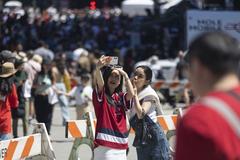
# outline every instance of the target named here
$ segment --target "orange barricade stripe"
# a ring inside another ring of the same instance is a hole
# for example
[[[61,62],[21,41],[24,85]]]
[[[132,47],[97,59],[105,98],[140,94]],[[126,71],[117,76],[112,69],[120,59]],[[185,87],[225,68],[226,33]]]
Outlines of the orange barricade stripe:
[[[93,122],[94,124],[95,129],[96,127],[97,121],[95,120]]]
[[[135,133],[135,132],[131,126],[130,133]]]
[[[174,88],[178,87],[180,83],[177,81],[176,82],[172,82],[170,85],[170,88]]]
[[[83,137],[77,126],[75,122],[68,122],[68,127],[70,132],[73,137]]]
[[[189,83],[188,82],[185,86],[185,88],[191,89],[189,88],[191,88],[191,84]]]
[[[155,83],[153,88],[158,89],[162,88],[161,87],[164,83],[164,81],[159,81]]]
[[[177,128],[177,124],[178,118],[177,116],[171,116],[172,119],[174,124],[175,128]]]
[[[34,141],[34,137],[32,136],[28,137],[28,138],[25,145],[22,153],[21,158],[24,158],[28,156],[30,152]]]
[[[14,153],[18,143],[18,141],[10,141],[6,154],[6,158],[5,156],[4,160],[12,160],[13,158]]]
[[[164,118],[162,117],[157,117],[158,119],[159,124],[160,124],[164,131],[165,130],[169,130],[166,122]]]

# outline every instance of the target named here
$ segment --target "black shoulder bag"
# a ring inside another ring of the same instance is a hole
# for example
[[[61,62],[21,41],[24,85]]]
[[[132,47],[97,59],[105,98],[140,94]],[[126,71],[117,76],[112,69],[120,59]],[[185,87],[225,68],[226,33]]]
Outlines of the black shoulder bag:
[[[130,120],[130,124],[133,129],[134,129],[135,133],[136,136],[135,136],[133,144],[134,147],[147,146],[145,145],[155,144],[156,142],[156,138],[158,133],[157,130],[157,124],[153,122],[151,118],[150,118],[146,113],[142,119],[138,119],[137,115],[135,113],[135,116]]]

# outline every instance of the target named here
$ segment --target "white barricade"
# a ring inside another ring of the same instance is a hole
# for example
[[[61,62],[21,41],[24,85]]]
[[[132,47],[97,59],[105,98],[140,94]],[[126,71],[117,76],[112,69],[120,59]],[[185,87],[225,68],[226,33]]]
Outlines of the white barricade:
[[[87,137],[87,133],[88,133],[87,129],[88,123],[87,125],[87,120],[71,120],[67,122],[66,129],[66,138],[82,138]],[[158,122],[165,132],[173,130],[176,130],[176,128],[178,116],[177,114],[172,114],[174,115],[163,115],[157,116],[157,120]],[[93,119],[89,122],[92,122],[91,126],[94,134],[92,135],[95,135],[95,133],[96,119]],[[134,133],[134,132],[131,128],[130,133]]]
[[[55,155],[51,144],[47,133],[45,125],[42,123],[37,123],[34,128],[34,133],[31,135],[23,137],[8,140],[0,141],[0,160],[20,160],[28,158],[34,159],[38,159],[45,160],[43,159],[52,160],[56,160]]]
[[[69,160],[74,160],[78,159],[78,155],[79,155],[78,151],[78,147],[83,144],[87,144],[92,150],[93,152],[94,146],[93,142],[94,140],[96,123],[96,119],[93,119],[92,113],[88,111],[87,116],[87,120],[71,120],[67,122],[66,129],[66,138],[75,138],[74,142],[69,158]],[[157,116],[157,120],[158,122],[161,126],[166,134],[168,140],[169,140],[175,135],[175,131],[177,126],[177,122],[179,117],[176,113],[172,115],[163,115]],[[169,147],[173,155],[174,151],[173,147]],[[134,133],[134,129],[130,129],[130,134]]]

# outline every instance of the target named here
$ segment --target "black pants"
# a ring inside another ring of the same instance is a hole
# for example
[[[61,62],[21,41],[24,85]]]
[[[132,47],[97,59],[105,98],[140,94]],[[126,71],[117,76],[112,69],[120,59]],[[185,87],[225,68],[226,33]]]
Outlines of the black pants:
[[[35,108],[36,118],[39,123],[45,123],[45,125],[49,135],[50,135],[50,130],[52,121],[53,109],[53,105],[49,104],[48,101],[48,96],[36,95],[34,103]]]

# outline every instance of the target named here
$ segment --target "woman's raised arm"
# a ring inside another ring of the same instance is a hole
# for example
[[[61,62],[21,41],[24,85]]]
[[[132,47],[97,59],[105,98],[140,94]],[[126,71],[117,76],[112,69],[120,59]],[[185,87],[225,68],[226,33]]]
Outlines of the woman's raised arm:
[[[123,69],[117,68],[115,69],[118,70],[123,77],[124,77],[127,91],[126,100],[128,101],[132,99],[134,95],[134,90],[131,82],[127,74]]]
[[[132,84],[134,92],[133,100],[135,109],[136,111],[137,117],[140,119],[142,119],[147,112],[148,112],[151,107],[152,103],[151,105],[152,102],[150,101],[146,101],[141,104],[143,105],[141,105],[138,97],[137,90],[134,79],[132,82]]]
[[[101,68],[107,64],[109,64],[109,63],[111,60],[112,59],[108,56],[103,56],[105,55],[101,56],[99,60],[98,61],[97,66],[96,64],[96,69],[94,81],[96,84],[98,91],[98,92],[102,92],[104,86],[104,82],[101,71]]]

